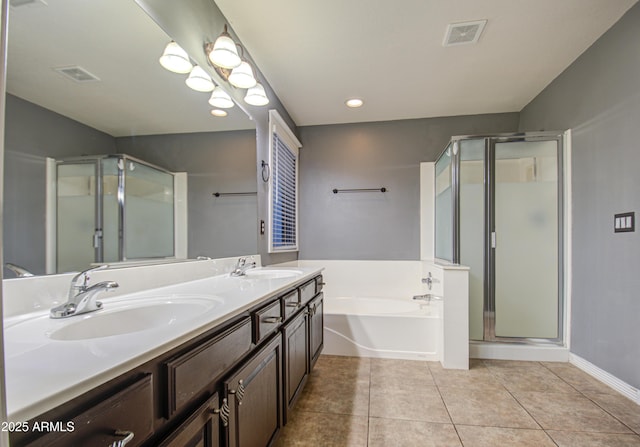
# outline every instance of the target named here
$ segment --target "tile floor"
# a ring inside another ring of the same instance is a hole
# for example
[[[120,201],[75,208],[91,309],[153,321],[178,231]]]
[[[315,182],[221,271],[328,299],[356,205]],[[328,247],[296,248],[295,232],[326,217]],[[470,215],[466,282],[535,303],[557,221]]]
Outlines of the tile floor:
[[[279,439],[277,447],[294,446],[326,447],[331,446],[413,446],[516,447],[521,446],[600,447],[609,446],[640,447],[640,406],[570,364],[562,363],[473,360],[469,371],[444,370],[439,363],[330,356],[321,356]]]

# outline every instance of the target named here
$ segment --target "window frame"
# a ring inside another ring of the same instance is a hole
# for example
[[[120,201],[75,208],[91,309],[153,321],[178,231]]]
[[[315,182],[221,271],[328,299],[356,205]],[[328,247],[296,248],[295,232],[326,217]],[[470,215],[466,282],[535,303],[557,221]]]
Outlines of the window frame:
[[[274,253],[299,252],[299,149],[303,146],[277,111],[273,109],[269,111],[269,159],[270,173],[268,185],[268,253]],[[275,178],[274,173],[277,168],[274,163],[275,159],[274,154],[275,149],[274,144],[274,133],[278,138],[291,153],[295,159],[295,183],[294,187],[295,197],[295,244],[282,247],[274,247],[274,227],[273,223],[274,205],[274,196],[273,191]]]

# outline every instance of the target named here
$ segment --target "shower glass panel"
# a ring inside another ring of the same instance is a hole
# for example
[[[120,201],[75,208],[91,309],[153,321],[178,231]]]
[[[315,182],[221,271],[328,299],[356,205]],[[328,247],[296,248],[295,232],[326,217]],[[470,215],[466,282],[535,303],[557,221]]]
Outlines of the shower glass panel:
[[[460,264],[470,267],[469,276],[469,335],[472,340],[482,340],[484,332],[483,326],[485,285],[484,276],[484,269],[485,253],[484,246],[485,224],[485,191],[484,187],[485,171],[485,139],[459,141],[460,154],[459,161],[459,177],[460,181],[459,198],[460,220],[459,224],[460,250]]]
[[[495,337],[558,338],[559,301],[558,249],[559,245],[558,216],[558,146],[556,141],[495,142],[495,197],[494,201],[495,227]]]
[[[454,232],[454,227],[452,181],[452,145],[450,144],[442,155],[437,161],[435,165],[435,236],[435,257],[444,260],[454,262],[453,238]]]
[[[57,185],[56,190],[57,198],[56,226],[57,232],[56,242],[57,250],[56,260],[58,272],[66,272],[80,270],[85,268],[94,261],[95,254],[94,243],[94,237],[96,214],[96,190],[97,162],[93,161],[70,164],[57,164]]]
[[[156,258],[174,256],[174,192],[173,175],[142,164],[132,160],[125,159],[124,180],[125,187],[124,210],[124,259]]]

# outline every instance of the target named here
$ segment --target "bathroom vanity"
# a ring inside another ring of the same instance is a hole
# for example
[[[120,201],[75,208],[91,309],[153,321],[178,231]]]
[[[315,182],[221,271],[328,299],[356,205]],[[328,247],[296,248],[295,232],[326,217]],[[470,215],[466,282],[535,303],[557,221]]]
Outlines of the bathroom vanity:
[[[115,365],[103,366],[92,373],[91,388],[81,394],[21,422],[25,430],[13,430],[10,435],[12,446],[212,446],[269,446],[276,439],[323,347],[323,301],[321,269],[300,269],[297,275],[279,278],[278,269],[255,269],[255,274],[246,278],[226,278],[198,281],[198,287],[215,282],[216,290],[211,290],[226,303],[233,300],[234,306],[226,308],[207,324],[203,324],[197,329],[150,348],[144,355],[133,356],[143,362],[123,372]],[[122,342],[122,352],[146,337],[145,331],[131,334],[110,336],[112,346]],[[47,366],[48,359],[43,357],[40,365],[34,365],[42,381],[56,381],[57,368]],[[34,408],[47,408],[33,396],[31,402],[15,414],[26,415]],[[104,354],[95,345],[91,348],[97,359]],[[78,346],[92,344],[82,340],[75,340]],[[188,283],[180,289],[192,294]],[[172,330],[169,322],[164,332]],[[181,299],[174,292],[174,301]],[[105,299],[105,309],[111,304]],[[51,391],[53,401],[57,392]],[[225,291],[223,286],[233,287]]]

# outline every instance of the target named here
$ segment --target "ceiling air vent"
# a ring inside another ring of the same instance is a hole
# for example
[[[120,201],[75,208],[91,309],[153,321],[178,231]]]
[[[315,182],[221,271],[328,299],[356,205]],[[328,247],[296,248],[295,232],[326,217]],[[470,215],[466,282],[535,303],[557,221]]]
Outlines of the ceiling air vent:
[[[450,46],[476,43],[478,40],[488,20],[480,20],[476,21],[450,24],[448,25],[443,43],[443,46]]]
[[[65,67],[52,68],[57,72],[68,78],[69,78],[76,82],[86,82],[99,81],[100,79],[83,68],[79,66],[69,66]]]

